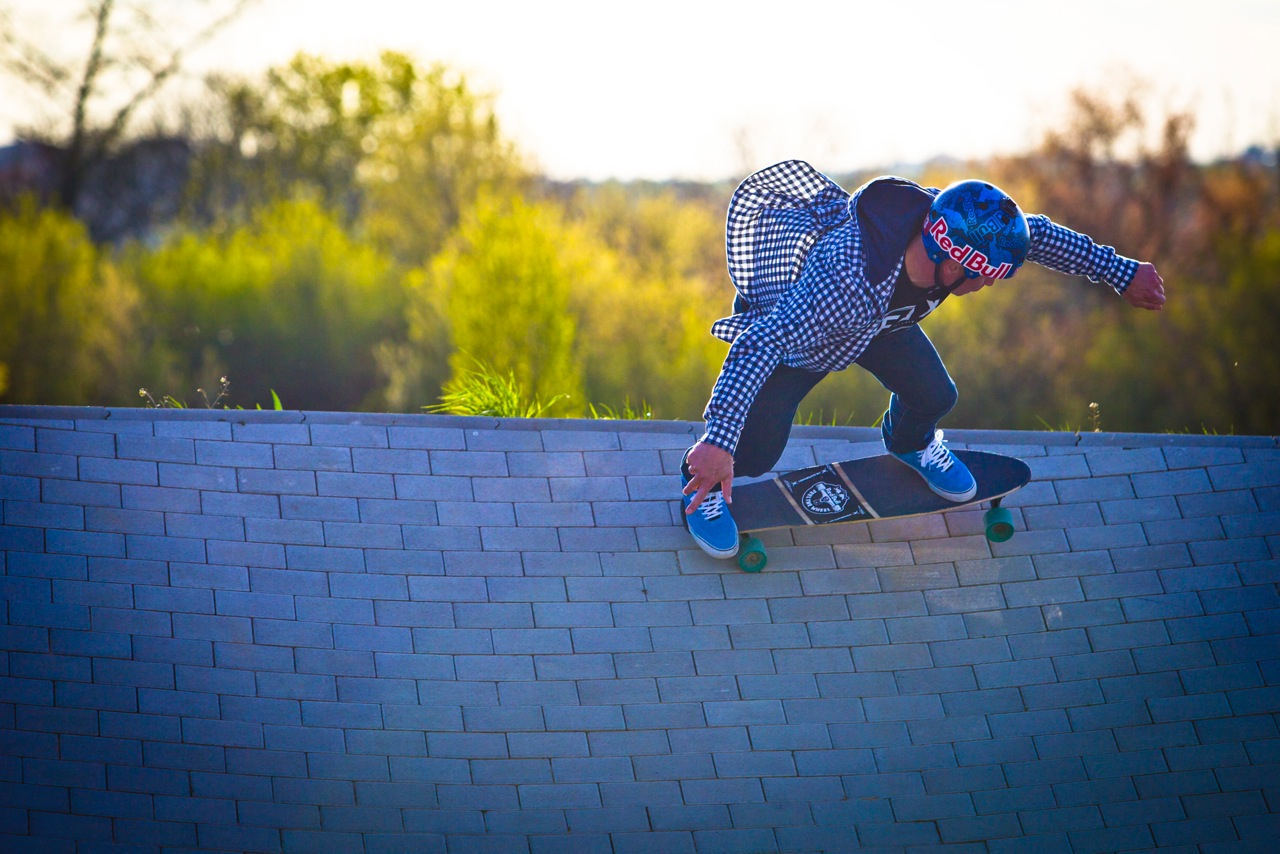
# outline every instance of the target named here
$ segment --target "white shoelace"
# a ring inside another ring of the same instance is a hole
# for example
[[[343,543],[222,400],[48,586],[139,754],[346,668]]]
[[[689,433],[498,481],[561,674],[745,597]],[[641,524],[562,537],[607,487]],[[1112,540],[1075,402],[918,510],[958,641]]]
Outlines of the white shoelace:
[[[699,511],[708,522],[713,521],[719,518],[724,512],[724,506],[723,493],[718,491],[708,494],[699,508]]]
[[[942,430],[937,430],[933,440],[921,453],[920,461],[922,467],[928,468],[932,467],[944,472],[949,470],[954,462],[954,458],[950,452],[945,446]]]

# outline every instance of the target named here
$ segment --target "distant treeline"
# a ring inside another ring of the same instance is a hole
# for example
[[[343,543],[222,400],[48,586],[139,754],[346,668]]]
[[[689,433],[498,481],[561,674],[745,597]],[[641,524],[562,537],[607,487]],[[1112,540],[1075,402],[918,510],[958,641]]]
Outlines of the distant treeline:
[[[270,405],[272,389],[289,409],[411,411],[436,403],[450,378],[484,361],[568,417],[644,402],[657,418],[698,419],[727,348],[707,328],[730,310],[732,290],[723,265],[723,220],[732,184],[558,184],[545,180],[501,129],[491,101],[446,66],[422,67],[392,52],[369,64],[342,64],[303,55],[255,80],[213,80],[201,128],[189,132],[185,188],[173,216],[125,243],[96,243],[80,220],[37,195],[12,198],[0,210],[0,403],[142,405],[140,387],[203,406],[199,392],[230,378],[232,406]],[[1206,166],[1188,155],[1191,116],[1149,117],[1136,98],[1078,93],[1066,125],[1022,156],[922,169],[908,177],[937,187],[963,176],[981,176],[1002,185],[1023,205],[1159,267],[1170,299],[1162,313],[1134,311],[1106,287],[1028,267],[1010,281],[945,306],[925,323],[962,391],[953,427],[1138,431],[1277,433],[1280,413],[1280,174],[1272,152],[1254,152]],[[868,425],[884,410],[886,392],[854,369],[823,382],[806,403],[802,421]],[[870,175],[839,175],[851,190]]]

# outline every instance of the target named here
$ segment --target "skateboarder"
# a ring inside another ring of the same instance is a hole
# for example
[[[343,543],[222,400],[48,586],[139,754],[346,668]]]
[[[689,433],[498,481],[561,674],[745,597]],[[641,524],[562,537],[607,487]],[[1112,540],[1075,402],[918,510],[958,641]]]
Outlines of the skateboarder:
[[[1160,311],[1165,301],[1163,281],[1152,264],[1129,259],[1041,215],[1025,215],[1001,189],[980,180],[961,181],[940,191],[896,177],[875,178],[850,194],[806,162],[783,161],[749,176],[735,191],[728,210],[726,236],[728,270],[736,290],[733,315],[713,324],[712,334],[732,344],[705,411],[706,431],[686,454],[682,468],[683,501],[691,535],[708,554],[727,559],[738,552],[738,532],[730,511],[733,476],[758,476],[770,471],[784,450],[799,403],[826,374],[857,364],[872,373],[891,394],[881,427],[886,450],[919,474],[936,494],[961,503],[976,494],[974,477],[946,446],[937,425],[958,400],[955,385],[919,322],[949,296],[965,296],[1015,274],[1025,260],[1110,286],[1134,307]]]

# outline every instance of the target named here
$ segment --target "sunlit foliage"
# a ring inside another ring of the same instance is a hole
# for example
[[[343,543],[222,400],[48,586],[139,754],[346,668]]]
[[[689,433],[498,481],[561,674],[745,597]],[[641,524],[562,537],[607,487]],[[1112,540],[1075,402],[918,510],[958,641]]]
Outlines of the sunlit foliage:
[[[303,53],[259,80],[216,78],[212,81],[216,138],[205,145],[195,163],[189,210],[205,222],[241,215],[274,200],[304,193],[341,214],[343,225],[356,227],[395,257],[410,264],[422,264],[438,251],[472,199],[481,191],[511,192],[527,183],[527,172],[513,144],[501,133],[490,96],[474,91],[460,74],[440,64],[423,69],[402,53],[384,52],[376,62],[336,63]]]
[[[600,284],[607,271],[601,269],[607,261],[581,230],[567,226],[555,206],[529,203],[517,198],[497,199],[488,197],[477,202],[451,241],[434,261],[421,287],[413,291],[419,318],[440,312],[454,351],[449,361],[455,375],[470,368],[473,360],[481,357],[501,373],[512,373],[520,386],[544,401],[566,396],[551,412],[563,412],[568,405],[582,406],[581,368],[575,349],[578,325],[569,305],[574,288]],[[410,334],[419,338],[437,326],[415,325]]]
[[[139,386],[180,393],[230,378],[236,405],[270,401],[273,388],[290,408],[419,410],[466,389],[478,363],[518,394],[502,411],[569,416],[643,411],[643,417],[698,419],[727,348],[707,333],[713,320],[729,313],[733,291],[724,268],[724,213],[733,184],[557,184],[540,178],[499,128],[491,100],[444,65],[421,69],[405,56],[389,53],[370,63],[336,63],[302,55],[258,80],[215,81],[210,135],[197,139],[187,214],[142,242],[116,250],[94,245],[77,222],[28,202],[0,211],[0,403],[136,404]],[[1073,94],[1068,118],[1027,153],[976,163],[938,162],[910,176],[931,187],[976,174],[1001,184],[1024,206],[1160,268],[1170,297],[1165,312],[1136,311],[1105,286],[1027,266],[1014,279],[946,304],[924,323],[961,390],[947,427],[1275,433],[1280,426],[1280,175],[1274,151],[1257,150],[1218,164],[1193,163],[1186,145],[1195,122],[1189,113],[1154,114],[1139,90]],[[804,423],[871,425],[881,416],[888,395],[870,375],[853,368],[820,383],[799,412]]]
[[[9,211],[0,211],[0,402],[42,404],[122,403],[128,400],[132,379],[126,371],[136,363],[137,350],[131,336],[139,303],[137,292],[91,241],[81,223],[54,209],[40,209],[28,198]]]
[[[332,216],[311,201],[283,201],[262,209],[247,224],[225,232],[201,231],[178,233],[155,249],[134,246],[120,263],[136,280],[145,300],[145,313],[139,331],[150,355],[149,376],[138,377],[133,386],[186,389],[230,376],[239,402],[270,400],[272,388],[297,409],[347,410],[378,403],[375,347],[385,339],[403,337],[405,299],[399,276],[391,262],[374,248],[353,239]]]

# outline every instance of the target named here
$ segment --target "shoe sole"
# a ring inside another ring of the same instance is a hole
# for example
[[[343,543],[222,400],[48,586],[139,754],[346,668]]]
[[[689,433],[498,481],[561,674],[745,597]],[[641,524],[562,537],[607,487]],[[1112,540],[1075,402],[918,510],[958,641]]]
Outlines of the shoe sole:
[[[721,559],[729,559],[735,557],[739,551],[739,547],[737,543],[733,546],[731,550],[719,550],[714,548],[691,534],[695,542],[705,553],[714,558]]]
[[[942,490],[932,484],[925,478],[925,482],[934,493],[948,500],[958,503],[962,503],[970,500],[976,495],[977,489],[976,484],[964,493],[954,493]]]

